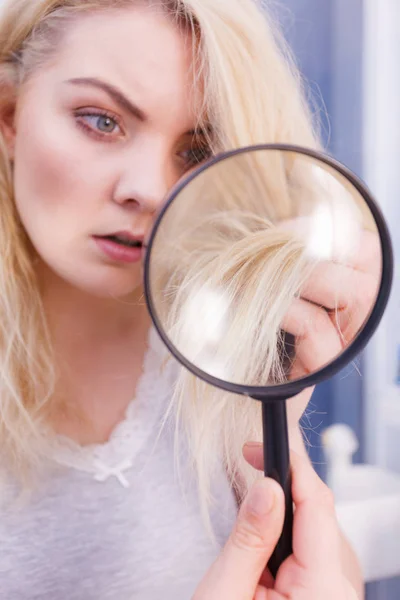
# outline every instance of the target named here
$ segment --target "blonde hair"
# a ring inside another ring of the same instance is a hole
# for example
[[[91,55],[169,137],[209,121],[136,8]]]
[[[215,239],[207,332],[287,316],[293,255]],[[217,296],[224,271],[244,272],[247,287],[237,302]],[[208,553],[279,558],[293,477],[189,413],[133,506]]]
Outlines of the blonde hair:
[[[194,366],[217,379],[245,386],[275,386],[303,376],[296,360],[297,340],[284,332],[285,319],[316,268],[326,259],[350,265],[359,251],[362,231],[374,221],[358,191],[346,185],[347,181],[330,167],[311,160],[308,156],[287,150],[281,151],[266,147],[256,149],[249,153],[234,153],[216,161],[182,188],[167,209],[156,229],[150,253],[149,273],[152,307],[159,323],[176,350]],[[182,371],[175,394],[174,408],[178,408],[181,422],[186,425],[196,469],[203,468],[203,479],[207,483],[212,456],[217,456],[223,439],[223,455],[233,483],[241,482],[243,492],[256,475],[246,465],[241,454],[242,444],[251,439],[261,440],[261,411],[258,403],[243,396],[232,398],[232,394],[214,388]],[[354,332],[341,328],[339,316],[336,311],[336,327],[344,347],[353,340]],[[315,367],[321,368],[327,365],[315,356]],[[332,353],[330,361],[338,356]]]
[[[197,40],[194,49],[197,72],[205,87],[203,112],[212,126],[213,134],[210,140],[214,152],[260,143],[286,143],[318,148],[319,142],[306,101],[301,78],[287,45],[263,4],[254,0],[158,0],[176,21],[190,28]],[[32,260],[32,249],[19,223],[13,199],[12,174],[4,140],[0,134],[0,313],[0,436],[2,448],[20,464],[26,464],[28,457],[39,456],[41,445],[44,441],[43,427],[55,380],[52,350]],[[184,424],[204,506],[212,502],[210,482],[219,456],[223,455],[229,475],[234,483],[239,473],[245,482],[244,491],[254,476],[253,470],[245,464],[241,452],[242,444],[250,439],[261,439],[261,411],[258,403],[243,397],[236,399],[195,379],[182,369],[174,399],[176,411]],[[10,0],[3,8],[0,24],[0,101],[4,107],[6,91],[14,88],[17,95],[19,85],[52,57],[66,22],[98,10],[114,10],[140,2],[146,4],[145,0]]]

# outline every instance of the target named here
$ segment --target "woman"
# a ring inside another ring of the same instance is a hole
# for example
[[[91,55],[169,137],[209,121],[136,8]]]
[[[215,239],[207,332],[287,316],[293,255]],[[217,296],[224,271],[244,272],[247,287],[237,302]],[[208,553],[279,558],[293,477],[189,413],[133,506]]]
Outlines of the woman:
[[[167,191],[192,168],[217,151],[259,142],[276,141],[318,146],[300,89],[299,79],[288,57],[279,51],[276,32],[253,0],[178,0],[174,1],[116,0],[10,0],[4,8],[0,25],[1,120],[0,303],[1,435],[2,458],[0,539],[0,596],[6,598],[130,598],[242,598],[265,597],[266,587],[276,587],[268,598],[352,598],[362,594],[356,562],[337,528],[329,495],[306,461],[298,421],[310,397],[310,390],[291,403],[290,424],[292,446],[304,459],[294,460],[294,497],[298,505],[294,543],[295,553],[273,583],[263,569],[280,532],[283,499],[273,481],[261,484],[261,503],[267,505],[269,485],[276,497],[275,515],[261,522],[244,502],[236,527],[236,494],[241,501],[260,465],[260,448],[247,447],[242,458],[242,443],[259,437],[259,407],[222,402],[220,411],[185,410],[185,404],[166,414],[175,383],[175,365],[164,365],[165,351],[150,326],[141,291],[141,244]],[[178,446],[173,444],[176,425],[181,433]],[[314,540],[309,528],[325,534]]]

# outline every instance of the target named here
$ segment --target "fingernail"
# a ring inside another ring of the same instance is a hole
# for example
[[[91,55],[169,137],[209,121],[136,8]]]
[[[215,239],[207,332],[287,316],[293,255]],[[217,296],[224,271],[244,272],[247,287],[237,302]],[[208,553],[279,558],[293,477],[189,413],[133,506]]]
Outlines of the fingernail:
[[[271,485],[268,479],[262,479],[257,481],[249,493],[247,506],[250,511],[257,515],[262,517],[268,515],[273,509],[275,501],[275,495]]]

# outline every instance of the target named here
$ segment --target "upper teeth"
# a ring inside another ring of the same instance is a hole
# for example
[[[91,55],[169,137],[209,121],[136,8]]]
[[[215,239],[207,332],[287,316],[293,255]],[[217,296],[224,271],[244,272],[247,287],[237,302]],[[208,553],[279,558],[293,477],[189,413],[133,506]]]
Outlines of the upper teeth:
[[[129,238],[127,238],[123,236],[110,236],[110,237],[120,242],[130,246],[140,246],[141,244],[141,242],[140,241]]]

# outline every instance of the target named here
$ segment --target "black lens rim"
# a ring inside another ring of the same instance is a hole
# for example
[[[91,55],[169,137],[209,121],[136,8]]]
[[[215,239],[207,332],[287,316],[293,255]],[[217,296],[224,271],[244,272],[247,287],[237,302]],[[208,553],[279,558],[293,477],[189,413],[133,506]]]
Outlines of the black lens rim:
[[[342,163],[323,152],[301,146],[286,144],[261,144],[239,148],[219,154],[197,168],[175,186],[157,216],[146,247],[144,266],[144,289],[146,303],[153,323],[163,342],[174,357],[195,376],[211,385],[232,393],[270,401],[284,400],[297,394],[308,387],[312,387],[330,378],[351,362],[365,347],[377,328],[382,318],[390,296],[393,281],[394,261],[392,242],[385,219],[374,197],[364,182]],[[346,350],[330,363],[314,373],[303,378],[279,385],[258,387],[227,382],[206,373],[188,361],[177,349],[165,333],[156,311],[150,288],[151,252],[156,235],[164,216],[173,202],[183,189],[206,170],[223,161],[240,154],[265,150],[295,152],[316,159],[338,171],[353,185],[364,199],[376,222],[382,249],[382,278],[375,305],[364,325],[356,337]]]

